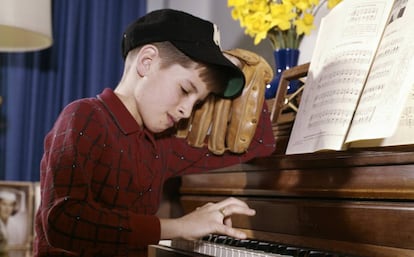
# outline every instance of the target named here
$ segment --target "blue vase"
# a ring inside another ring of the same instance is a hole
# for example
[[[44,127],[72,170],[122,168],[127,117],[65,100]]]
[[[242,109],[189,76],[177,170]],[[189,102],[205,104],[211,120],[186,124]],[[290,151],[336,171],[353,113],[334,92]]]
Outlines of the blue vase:
[[[267,99],[275,98],[281,75],[283,71],[291,68],[298,65],[298,60],[300,51],[298,49],[286,48],[281,48],[283,49],[278,49],[273,52],[274,56],[275,64],[275,72],[274,77],[270,84],[266,86],[265,97]],[[288,93],[293,93],[298,89],[299,85],[298,81],[291,81],[288,88]]]

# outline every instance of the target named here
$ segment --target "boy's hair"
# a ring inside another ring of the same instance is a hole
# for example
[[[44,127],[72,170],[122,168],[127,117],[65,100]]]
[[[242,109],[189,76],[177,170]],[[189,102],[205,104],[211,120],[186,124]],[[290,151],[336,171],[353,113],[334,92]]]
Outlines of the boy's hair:
[[[223,90],[222,85],[227,82],[227,77],[225,76],[220,68],[210,64],[198,62],[195,61],[177,49],[172,43],[166,41],[164,42],[159,42],[153,43],[158,49],[160,54],[161,62],[161,68],[166,68],[174,64],[178,64],[185,68],[190,68],[195,66],[196,70],[199,70],[199,75],[202,81],[207,84],[207,88],[212,92],[216,94],[221,94]]]
[[[228,78],[219,67],[209,64],[195,61],[180,51],[171,43],[167,41],[162,42],[155,42],[151,44],[158,48],[161,61],[161,69],[169,67],[174,64],[178,64],[185,68],[190,68],[195,67],[196,70],[199,70],[199,75],[202,81],[207,84],[207,89],[211,91],[212,93],[220,95],[224,89],[222,88],[223,83],[226,83]],[[127,69],[132,63],[132,59],[129,55],[134,56],[138,53],[142,46],[140,46],[130,51],[127,58],[125,64]]]

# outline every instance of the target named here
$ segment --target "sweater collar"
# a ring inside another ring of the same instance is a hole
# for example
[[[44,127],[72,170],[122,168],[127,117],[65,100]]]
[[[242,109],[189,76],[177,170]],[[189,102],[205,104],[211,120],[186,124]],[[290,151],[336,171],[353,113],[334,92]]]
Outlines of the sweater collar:
[[[106,87],[102,93],[97,96],[98,99],[102,101],[105,107],[109,112],[118,127],[122,130],[124,134],[129,134],[137,132],[142,130],[142,129],[119,98],[112,89]]]
[[[148,130],[140,126],[122,102],[119,97],[115,94],[113,90],[107,87],[102,93],[97,96],[97,97],[103,104],[110,114],[112,118],[117,125],[124,134],[140,133],[140,135],[145,137],[152,142],[153,145],[156,146],[154,134]]]

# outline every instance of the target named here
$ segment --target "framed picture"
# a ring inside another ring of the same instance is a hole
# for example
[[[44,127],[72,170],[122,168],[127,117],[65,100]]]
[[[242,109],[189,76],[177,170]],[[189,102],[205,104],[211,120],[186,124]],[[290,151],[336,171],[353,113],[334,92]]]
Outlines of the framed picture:
[[[26,257],[31,256],[33,235],[33,225],[34,209],[33,205],[34,201],[33,190],[33,183],[29,182],[0,181],[0,256],[17,257]]]

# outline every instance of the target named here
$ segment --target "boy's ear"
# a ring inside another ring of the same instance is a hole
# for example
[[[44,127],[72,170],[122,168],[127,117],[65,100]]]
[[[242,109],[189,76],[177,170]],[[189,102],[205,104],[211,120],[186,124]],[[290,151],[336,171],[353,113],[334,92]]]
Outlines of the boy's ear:
[[[151,68],[151,67],[154,63],[154,61],[158,55],[158,49],[153,45],[144,45],[140,50],[137,57],[136,62],[136,68],[137,72],[141,77],[145,76],[150,72]]]

